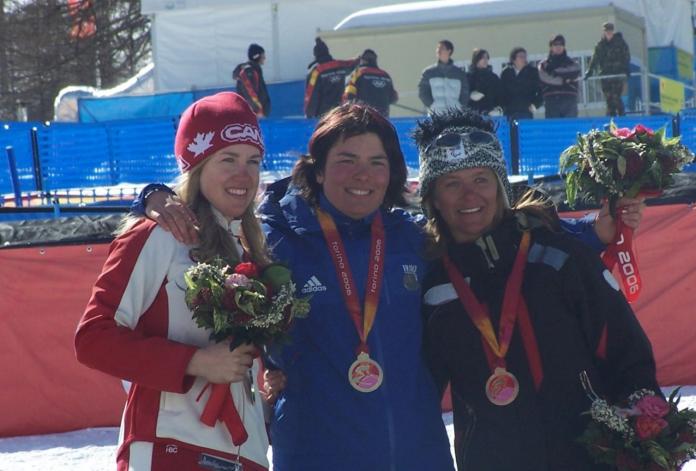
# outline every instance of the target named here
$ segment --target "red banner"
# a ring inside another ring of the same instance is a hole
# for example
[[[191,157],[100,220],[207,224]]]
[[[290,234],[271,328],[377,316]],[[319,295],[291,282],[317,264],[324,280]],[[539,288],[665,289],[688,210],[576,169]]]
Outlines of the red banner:
[[[0,436],[7,436],[56,432],[95,426],[113,426],[119,423],[125,396],[119,380],[78,364],[73,353],[73,338],[75,329],[106,256],[108,244],[38,248],[0,249],[0,369],[3,373],[3,386],[0,391]],[[696,212],[690,205],[648,206],[639,229],[634,235],[634,249],[640,259],[643,286],[640,298],[632,306],[652,342],[658,367],[658,379],[661,385],[696,385],[696,370],[693,366],[696,350],[691,327],[696,296]]]
[[[106,257],[108,244],[36,248],[0,249],[0,369],[3,378],[0,390],[0,436],[10,436],[57,432],[96,426],[112,426],[119,424],[126,396],[120,380],[83,366],[76,361],[73,346],[75,329],[89,299],[91,290]]]

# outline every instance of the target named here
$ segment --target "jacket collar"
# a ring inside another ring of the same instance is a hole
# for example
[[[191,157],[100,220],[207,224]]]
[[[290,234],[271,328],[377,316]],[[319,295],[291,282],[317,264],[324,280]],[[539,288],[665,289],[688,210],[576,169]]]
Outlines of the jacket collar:
[[[228,220],[221,212],[211,205],[211,209],[217,223],[222,227],[234,238],[238,252],[239,257],[243,252],[243,248],[241,244],[241,226],[242,222],[241,219]]]
[[[516,217],[510,213],[494,228],[483,234],[473,242],[459,243],[453,243],[448,248],[449,255],[465,276],[488,274],[507,276],[512,266],[519,244],[521,236]]]

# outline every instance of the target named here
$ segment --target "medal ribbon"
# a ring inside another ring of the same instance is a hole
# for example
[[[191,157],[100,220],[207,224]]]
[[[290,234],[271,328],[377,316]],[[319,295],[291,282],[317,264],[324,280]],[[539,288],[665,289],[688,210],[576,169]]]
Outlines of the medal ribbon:
[[[360,339],[359,351],[369,353],[367,338],[375,320],[379,301],[379,297],[384,270],[385,236],[381,214],[378,210],[371,224],[371,243],[366,292],[365,290],[364,310],[360,309],[360,302],[345,248],[335,223],[330,215],[316,207],[317,217],[326,241],[328,249],[334,265],[346,306],[353,321]]]
[[[625,225],[622,220],[620,214],[617,214],[615,218],[616,224],[616,234],[614,240],[607,247],[605,251],[602,255],[602,260],[607,268],[612,271],[617,264],[619,265],[619,276],[621,280],[625,297],[630,304],[637,299],[641,291],[642,283],[638,268],[637,260],[633,248],[633,229]]]
[[[489,364],[492,370],[497,366],[505,366],[505,357],[509,348],[516,321],[519,321],[524,346],[536,388],[539,388],[543,376],[540,355],[526,304],[521,294],[521,286],[531,240],[530,231],[524,231],[516,257],[509,277],[507,281],[502,305],[498,336],[496,337],[487,307],[480,303],[464,278],[447,255],[443,256],[443,264],[462,304],[474,324],[480,332]]]

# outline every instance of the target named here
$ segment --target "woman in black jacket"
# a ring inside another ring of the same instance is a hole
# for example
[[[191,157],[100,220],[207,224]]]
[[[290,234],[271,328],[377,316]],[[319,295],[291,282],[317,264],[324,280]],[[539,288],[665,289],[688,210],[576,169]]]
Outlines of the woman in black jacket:
[[[510,65],[504,69],[501,75],[502,92],[502,103],[505,115],[510,119],[532,119],[534,109],[541,106],[542,100],[539,76],[538,70],[527,62],[527,51],[521,47],[515,47],[510,54]]]
[[[420,150],[422,203],[429,220],[430,254],[435,260],[423,284],[426,357],[441,391],[450,381],[454,408],[455,446],[459,471],[581,471],[607,469],[593,464],[585,450],[576,442],[588,419],[582,414],[592,403],[581,386],[580,375],[585,371],[598,393],[613,402],[643,387],[659,391],[655,376],[655,365],[650,343],[612,276],[594,250],[558,230],[558,219],[551,203],[526,198],[511,208],[512,197],[501,149],[490,122],[471,112],[436,114],[420,123],[415,136]]]
[[[468,74],[470,95],[469,106],[479,112],[484,114],[488,114],[501,104],[501,97],[502,91],[500,79],[493,71],[488,62],[490,58],[488,52],[484,49],[474,49]]]

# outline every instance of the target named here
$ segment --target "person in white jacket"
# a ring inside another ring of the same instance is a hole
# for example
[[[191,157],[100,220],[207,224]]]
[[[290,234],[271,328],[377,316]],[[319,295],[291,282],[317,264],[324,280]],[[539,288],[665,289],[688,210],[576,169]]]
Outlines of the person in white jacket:
[[[448,40],[440,40],[437,45],[436,52],[438,62],[424,69],[419,84],[419,97],[429,112],[442,112],[452,108],[460,110],[466,105],[469,99],[469,84],[466,72],[454,64],[451,58],[454,48],[452,42]]]
[[[263,266],[269,263],[263,234],[252,205],[257,191],[264,145],[255,113],[241,96],[230,91],[203,98],[191,105],[182,115],[175,139],[175,154],[182,173],[176,191],[197,217],[199,242],[194,245],[184,245],[149,219],[131,217],[111,246],[108,257],[92,291],[92,295],[77,329],[75,345],[78,360],[88,366],[131,382],[122,421],[117,460],[118,471],[225,469],[251,471],[267,471],[268,440],[261,401],[254,386],[260,366],[254,345],[242,345],[232,349],[229,342],[213,343],[209,338],[211,332],[197,326],[185,302],[184,273],[194,264],[219,256],[232,265],[244,259]],[[206,426],[200,418],[211,392],[210,384],[229,384],[229,398],[239,417],[236,432],[220,420]],[[245,431],[247,438],[240,438],[239,431]]]

